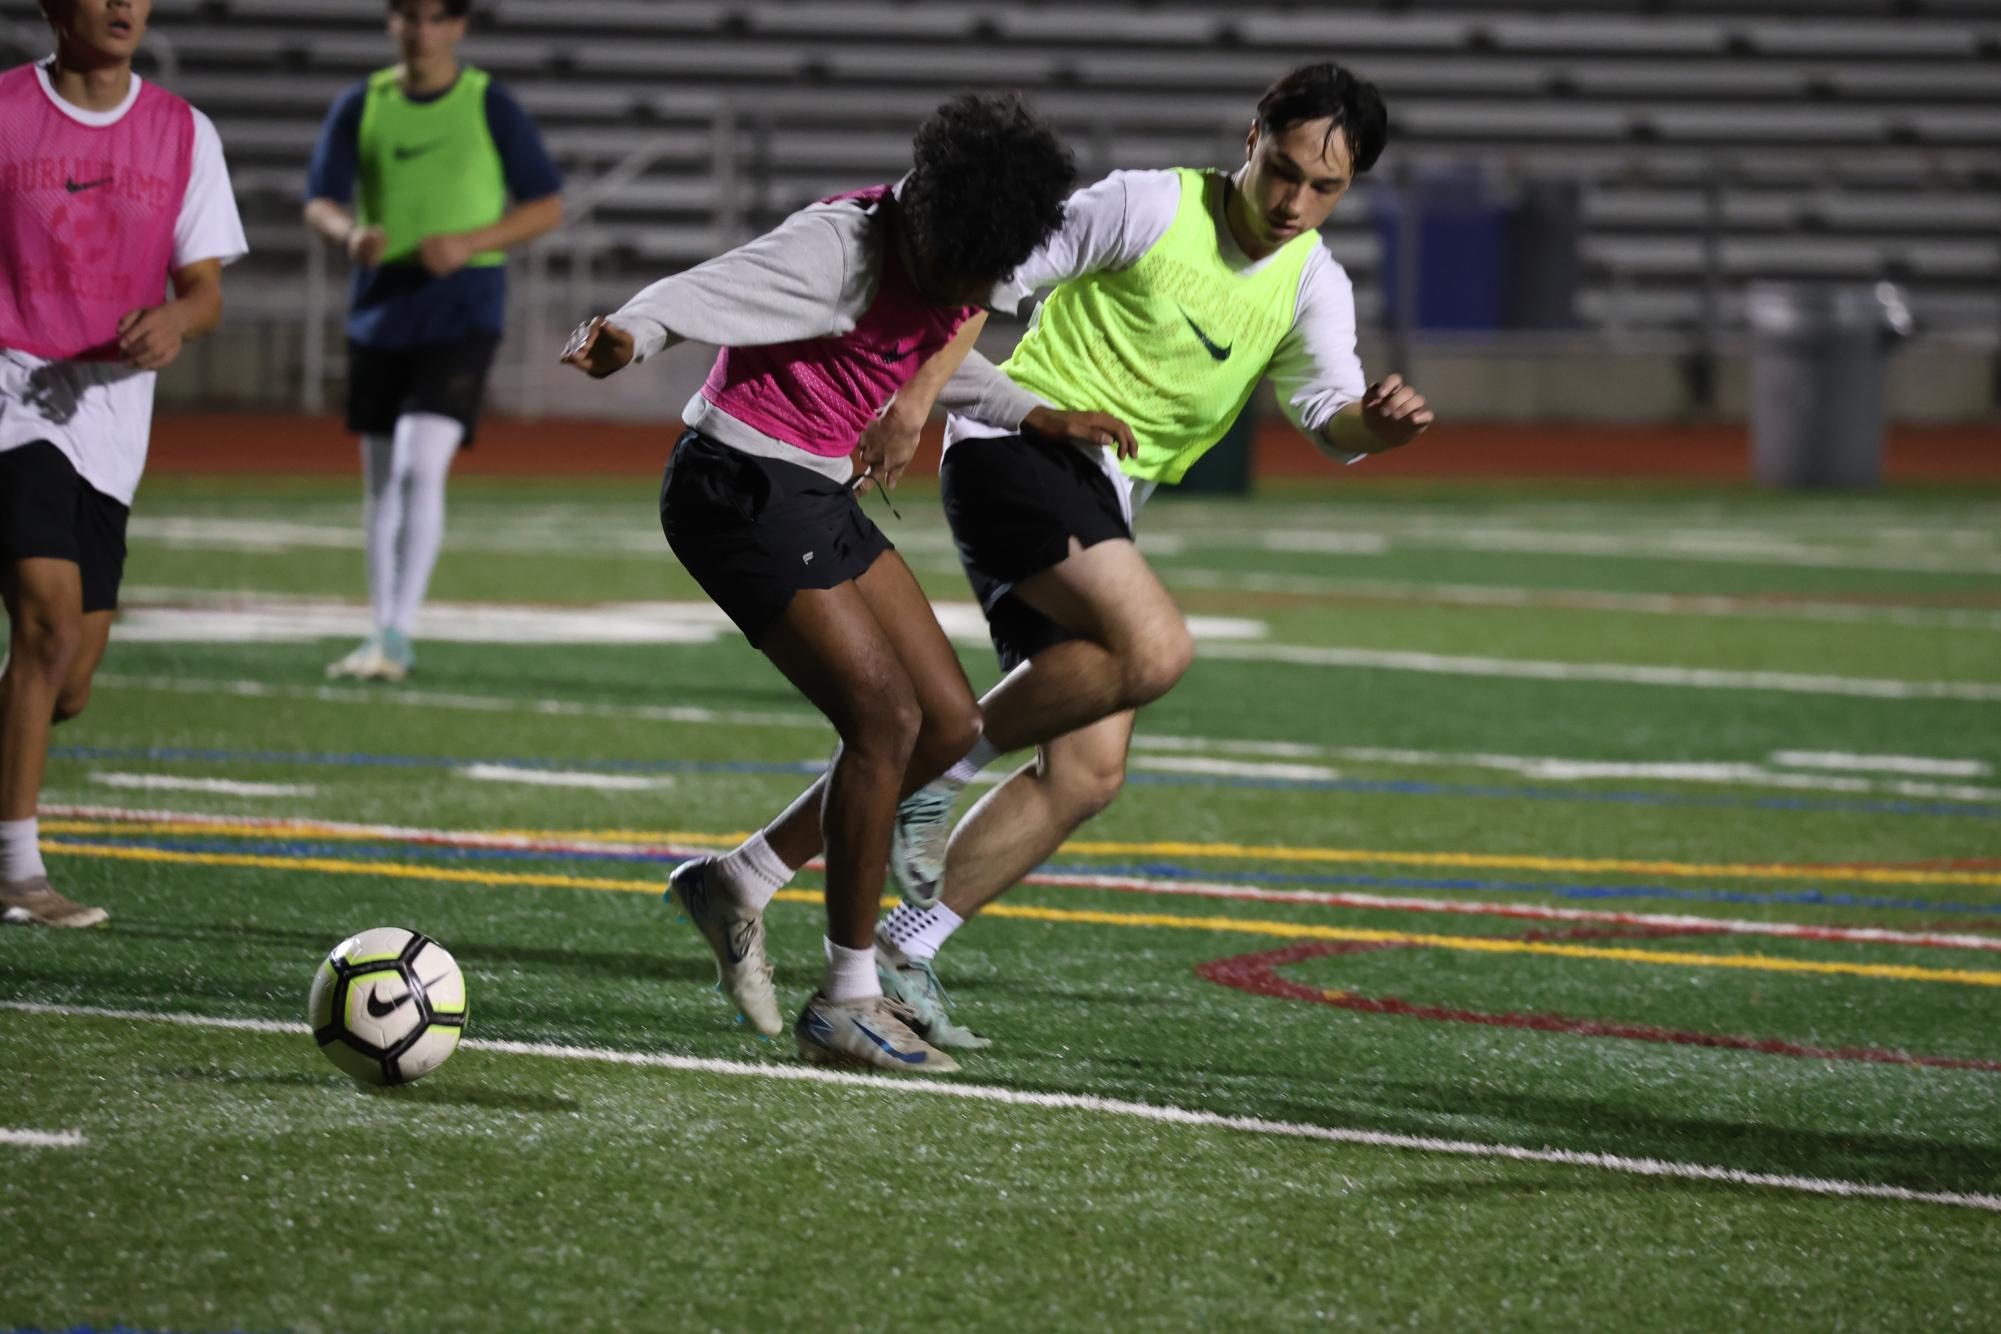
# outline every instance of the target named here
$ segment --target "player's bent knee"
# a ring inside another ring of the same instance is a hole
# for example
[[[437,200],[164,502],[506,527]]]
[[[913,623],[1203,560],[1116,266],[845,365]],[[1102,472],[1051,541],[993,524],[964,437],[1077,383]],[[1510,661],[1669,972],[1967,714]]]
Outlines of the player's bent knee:
[[[1156,700],[1168,693],[1187,671],[1194,659],[1194,643],[1185,623],[1177,619],[1171,626],[1148,638],[1143,648],[1125,663],[1125,682],[1128,705],[1133,708]]]
[[[31,672],[51,684],[61,685],[82,645],[83,631],[80,619],[31,613],[23,614],[14,627],[9,669]]]
[[[879,761],[901,767],[914,750],[923,729],[924,717],[906,682],[900,682],[864,696],[852,713],[848,726],[842,729],[843,750],[864,762]]]
[[[1125,775],[1124,763],[1083,763],[1059,769],[1059,787],[1067,814],[1074,824],[1082,824],[1110,806],[1122,789]]]
[[[964,756],[976,744],[983,732],[984,720],[977,703],[969,700],[963,708],[956,707],[941,714],[926,715],[918,745],[929,754],[947,757],[945,762],[950,763]]]
[[[90,685],[86,683],[80,687],[65,687],[58,697],[53,711],[52,722],[59,724],[72,720],[83,713],[89,701],[91,693]]]

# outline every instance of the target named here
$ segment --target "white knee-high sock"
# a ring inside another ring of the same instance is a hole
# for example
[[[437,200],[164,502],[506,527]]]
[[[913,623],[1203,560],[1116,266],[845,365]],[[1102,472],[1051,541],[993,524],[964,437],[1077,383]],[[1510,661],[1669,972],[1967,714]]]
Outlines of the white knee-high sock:
[[[388,626],[408,635],[412,631],[443,541],[446,477],[464,435],[463,427],[453,419],[436,414],[418,413],[398,417],[394,439],[394,469],[403,494],[401,534],[397,550],[395,584]]]
[[[394,443],[390,435],[370,434],[361,436],[361,453],[364,476],[364,517],[365,553],[372,618],[377,632],[389,624],[394,604],[397,538],[402,522],[402,489],[395,484],[393,463]]]

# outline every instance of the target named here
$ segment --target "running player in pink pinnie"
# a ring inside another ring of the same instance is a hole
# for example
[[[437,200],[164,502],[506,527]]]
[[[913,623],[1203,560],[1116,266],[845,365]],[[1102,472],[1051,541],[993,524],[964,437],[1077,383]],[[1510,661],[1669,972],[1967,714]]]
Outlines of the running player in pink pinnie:
[[[184,101],[136,76],[131,61],[145,34],[151,0],[40,0],[57,46],[51,58],[0,73],[0,585],[10,625],[9,655],[0,682],[0,921],[81,928],[107,922],[106,910],[76,903],[52,889],[38,846],[37,807],[52,726],[81,712],[110,632],[124,561],[126,523],[147,457],[155,375],[220,321],[222,268],[247,251],[219,139],[210,121]]]

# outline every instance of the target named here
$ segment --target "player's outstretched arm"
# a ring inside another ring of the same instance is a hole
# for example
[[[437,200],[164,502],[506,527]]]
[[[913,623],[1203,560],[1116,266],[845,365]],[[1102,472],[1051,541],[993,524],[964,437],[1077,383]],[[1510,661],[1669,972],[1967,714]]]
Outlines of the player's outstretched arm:
[[[221,260],[202,260],[171,272],[175,298],[158,306],[128,312],[118,323],[120,356],[126,365],[138,370],[157,371],[174,361],[185,343],[199,339],[217,328],[222,313]]]
[[[559,358],[561,363],[573,366],[594,378],[604,378],[632,363],[636,344],[630,333],[609,321],[606,316],[597,316],[578,326],[570,336]]]
[[[1323,432],[1326,445],[1350,455],[1378,453],[1412,443],[1432,425],[1436,417],[1421,394],[1394,372],[1368,388],[1362,399],[1333,415]]]

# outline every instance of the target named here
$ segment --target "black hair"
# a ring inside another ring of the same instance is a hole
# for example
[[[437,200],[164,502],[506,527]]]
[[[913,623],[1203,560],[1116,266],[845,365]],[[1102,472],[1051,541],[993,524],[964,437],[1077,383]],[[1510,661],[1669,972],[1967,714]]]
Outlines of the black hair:
[[[448,17],[455,19],[467,17],[471,11],[474,0],[441,0]],[[387,9],[392,12],[403,11],[414,3],[422,3],[424,0],[387,0]]]
[[[913,141],[913,173],[900,195],[900,208],[914,243],[923,251],[935,275],[994,282],[1010,274],[1063,222],[1063,202],[1076,181],[1075,159],[1050,126],[1016,93],[997,95],[963,94],[939,106],[920,126]]]
[[[1278,132],[1304,122],[1330,118],[1333,129],[1342,129],[1348,143],[1356,176],[1368,171],[1379,158],[1388,140],[1388,113],[1377,87],[1336,63],[1324,62],[1296,68],[1271,85],[1257,104],[1258,124],[1265,133]]]

